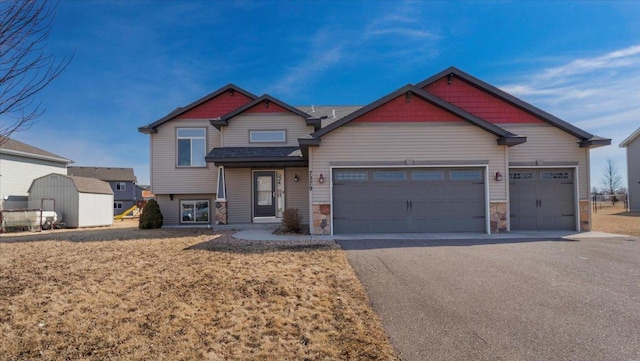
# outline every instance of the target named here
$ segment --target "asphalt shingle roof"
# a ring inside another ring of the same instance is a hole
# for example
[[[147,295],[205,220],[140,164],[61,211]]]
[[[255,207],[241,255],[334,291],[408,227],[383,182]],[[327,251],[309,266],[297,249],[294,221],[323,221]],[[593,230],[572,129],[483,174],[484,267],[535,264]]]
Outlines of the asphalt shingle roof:
[[[69,166],[67,169],[67,175],[86,177],[99,179],[105,181],[129,181],[136,182],[137,180],[134,174],[133,168],[121,168],[99,167],[85,167]]]
[[[359,105],[339,105],[333,106],[329,105],[323,106],[296,106],[296,108],[310,115],[315,118],[321,118],[326,116],[326,120],[329,122],[336,121],[353,112],[363,107]],[[333,117],[335,110],[335,118]]]
[[[65,163],[70,163],[71,160],[50,152],[44,150],[30,145],[13,139],[2,136],[0,136],[0,151],[5,150],[24,153],[39,156],[49,157],[52,158],[56,158]]]
[[[211,160],[230,159],[258,159],[262,158],[266,159],[275,158],[283,158],[287,157],[298,158],[302,157],[299,147],[225,147],[221,148],[215,148],[205,157]]]

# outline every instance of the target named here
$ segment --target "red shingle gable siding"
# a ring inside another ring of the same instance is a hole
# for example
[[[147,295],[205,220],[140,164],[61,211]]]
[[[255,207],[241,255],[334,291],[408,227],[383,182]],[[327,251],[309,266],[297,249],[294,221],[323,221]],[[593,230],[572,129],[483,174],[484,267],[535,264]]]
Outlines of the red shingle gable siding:
[[[265,102],[263,101],[249,109],[244,112],[249,113],[289,113],[290,111],[281,107],[278,105],[271,102],[268,103],[268,107],[265,107]]]
[[[178,119],[205,119],[216,118],[228,113],[238,108],[239,107],[252,101],[252,99],[239,92],[234,92],[232,96],[230,92],[225,92],[188,111],[175,118]]]
[[[454,78],[452,84],[448,84],[448,79],[445,77],[423,88],[426,91],[441,98],[450,103],[492,123],[498,124],[503,123],[544,123],[542,120],[508,103],[485,92],[471,85],[460,79]]]
[[[361,116],[354,121],[359,122],[448,122],[463,121],[459,117],[441,109],[413,95],[412,95],[408,104],[404,94],[371,111]]]

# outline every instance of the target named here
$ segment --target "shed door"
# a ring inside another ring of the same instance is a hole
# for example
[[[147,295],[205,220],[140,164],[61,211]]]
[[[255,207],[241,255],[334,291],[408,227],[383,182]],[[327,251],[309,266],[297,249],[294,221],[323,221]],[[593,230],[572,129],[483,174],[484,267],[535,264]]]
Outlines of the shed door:
[[[576,225],[574,173],[572,169],[511,169],[509,174],[510,184],[510,210],[511,230],[575,230]]]
[[[482,168],[461,168],[457,169],[439,168],[399,168],[393,169],[378,168],[374,169],[336,169],[333,173],[333,214],[334,234],[355,233],[400,233],[447,232],[485,232],[486,222],[484,173]]]

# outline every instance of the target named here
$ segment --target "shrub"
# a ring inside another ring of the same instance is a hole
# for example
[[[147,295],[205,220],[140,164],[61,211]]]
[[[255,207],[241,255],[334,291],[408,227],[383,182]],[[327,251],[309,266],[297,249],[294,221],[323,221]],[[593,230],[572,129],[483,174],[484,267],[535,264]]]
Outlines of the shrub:
[[[161,212],[158,204],[155,200],[151,199],[145,205],[142,212],[141,216],[139,220],[139,229],[154,229],[161,228],[163,224],[163,216]]]
[[[284,211],[282,221],[282,226],[284,231],[294,233],[300,233],[302,229],[302,225],[303,217],[299,209],[295,208],[289,208]]]

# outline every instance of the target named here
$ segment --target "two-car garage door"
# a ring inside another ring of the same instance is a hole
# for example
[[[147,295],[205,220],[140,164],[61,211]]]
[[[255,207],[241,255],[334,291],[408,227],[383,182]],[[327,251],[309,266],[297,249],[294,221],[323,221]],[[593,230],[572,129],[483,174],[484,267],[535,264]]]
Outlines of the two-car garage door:
[[[353,169],[333,169],[333,212],[334,234],[358,233],[481,232],[486,231],[485,183],[484,168],[357,168]]]

